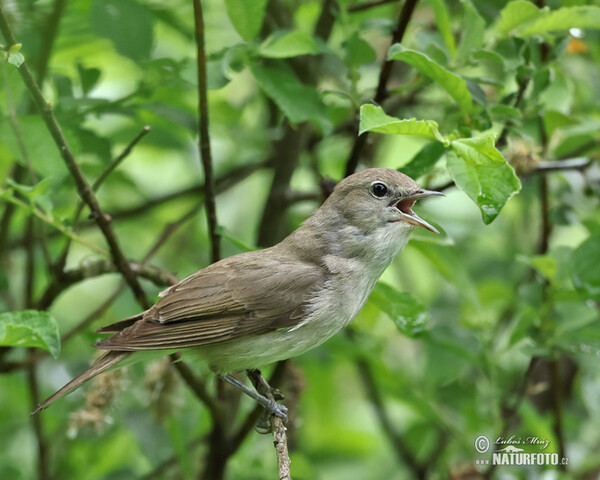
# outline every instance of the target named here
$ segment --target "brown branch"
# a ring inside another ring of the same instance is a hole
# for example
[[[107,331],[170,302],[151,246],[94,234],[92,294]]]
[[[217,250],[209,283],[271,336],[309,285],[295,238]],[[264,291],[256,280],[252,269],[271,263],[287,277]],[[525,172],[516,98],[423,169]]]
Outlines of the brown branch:
[[[269,163],[273,166],[274,172],[267,200],[264,207],[258,231],[257,244],[264,247],[273,245],[282,239],[286,233],[283,225],[286,214],[286,209],[282,208],[281,201],[289,187],[292,176],[300,161],[300,157],[311,138],[311,124],[305,123],[293,128],[287,121],[283,128],[283,136],[274,143]],[[323,0],[320,15],[314,28],[314,36],[327,41],[332,31],[335,19],[333,12],[337,5],[334,0]],[[316,71],[315,67],[318,57],[308,57],[288,62],[306,84],[316,84]],[[269,9],[273,15],[280,17],[278,22],[288,29],[291,18],[281,18],[280,12],[274,12],[276,3],[272,2]],[[271,123],[275,124],[279,121],[276,112],[276,108],[271,102]]]
[[[46,101],[29,68],[26,61],[22,63],[18,70],[38,109],[49,131],[55,142],[68,169],[76,183],[79,195],[89,207],[92,215],[103,234],[108,244],[116,266],[125,279],[132,290],[139,304],[144,308],[148,308],[149,304],[145,294],[135,275],[131,270],[125,256],[120,248],[118,240],[110,224],[110,217],[103,213],[91,188],[86,180],[69,147],[50,105]],[[0,30],[8,43],[8,49],[16,43],[3,11],[0,6]]]
[[[181,354],[175,353],[170,355],[170,359],[180,375],[190,389],[208,408],[214,423],[223,424],[222,410],[213,397],[209,394],[203,381],[198,378],[187,364],[181,361]]]
[[[47,443],[43,429],[42,420],[43,415],[31,415],[31,420],[35,434],[38,454],[37,458],[38,480],[50,480],[51,477],[49,468]],[[35,408],[40,403],[41,399],[39,393],[39,388],[36,369],[37,369],[37,365],[33,364],[28,367],[27,372],[28,384],[31,397],[31,409]]]
[[[108,166],[95,181],[92,186],[92,191],[97,192],[100,187],[109,175],[131,152],[133,148],[150,130],[150,126],[145,126],[142,130],[127,146]],[[72,238],[67,238],[64,246],[56,261],[51,267],[52,277],[51,284],[47,287],[47,291],[55,289],[55,283],[60,283],[62,274],[65,267],[72,242]],[[76,230],[79,224],[80,216],[84,205],[81,198],[78,203],[77,208],[72,220],[73,230]],[[45,292],[43,297],[47,294]]]
[[[273,437],[273,442],[276,452],[278,471],[278,480],[291,480],[290,463],[287,441],[286,429],[282,419],[275,415],[271,415],[269,420]],[[259,370],[249,370],[247,373],[257,392],[273,401],[276,401],[274,393],[275,389],[271,387],[261,374]]]
[[[401,42],[410,20],[418,0],[406,0],[399,15],[397,27],[394,29],[390,45]],[[373,101],[377,104],[381,104],[388,96],[387,86],[392,70],[394,62],[386,57],[381,67],[378,84]],[[356,128],[356,135],[354,144],[346,164],[345,176],[351,175],[357,168],[361,153],[366,143],[368,132],[359,136]]]
[[[141,132],[125,147],[125,148],[108,166],[95,181],[92,186],[93,191],[96,193],[104,181],[120,164],[131,152],[132,150],[143,137],[151,131],[151,127],[147,125],[142,128]]]
[[[362,11],[376,7],[391,3],[395,3],[400,0],[372,0],[374,1],[369,1],[354,5],[349,6],[347,9],[348,12],[351,13]]]
[[[368,397],[372,404],[382,427],[400,459],[413,473],[414,477],[418,479],[426,479],[427,467],[419,463],[414,455],[394,427],[389,417],[382,398],[370,368],[366,360],[360,357],[355,361],[362,381],[365,387]]]
[[[217,222],[215,198],[215,183],[213,174],[209,130],[209,124],[205,42],[204,34],[205,30],[201,0],[193,0],[195,28],[195,37],[197,49],[198,100],[199,124],[199,152],[203,166],[205,182],[204,184],[206,212],[211,243],[211,259],[213,263],[220,259],[220,237],[217,232]]]
[[[66,6],[67,0],[55,0],[52,11],[48,17],[48,20],[39,37],[43,40],[41,43],[39,56],[37,59],[35,67],[36,73],[36,79],[40,86],[45,78],[50,57],[62,15]]]

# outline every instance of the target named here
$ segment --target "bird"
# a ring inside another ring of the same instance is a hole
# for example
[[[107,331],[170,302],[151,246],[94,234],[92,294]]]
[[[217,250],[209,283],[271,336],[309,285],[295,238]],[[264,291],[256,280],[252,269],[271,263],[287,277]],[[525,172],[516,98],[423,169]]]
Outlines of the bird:
[[[151,350],[190,351],[208,363],[211,370],[249,395],[274,414],[285,419],[285,407],[259,394],[230,374],[235,371],[256,369],[278,361],[297,356],[323,343],[357,317],[379,277],[407,243],[414,230],[419,226],[438,234],[437,229],[418,216],[412,209],[417,200],[445,194],[423,189],[412,179],[396,170],[383,168],[369,168],[350,175],[338,183],[320,208],[297,229],[275,246],[255,251],[241,253],[218,261],[192,274],[160,293],[158,301],[147,310],[99,329],[98,333],[112,335],[97,342],[93,347],[106,351],[95,363],[37,406],[32,415],[39,412],[54,401],[138,352]]]

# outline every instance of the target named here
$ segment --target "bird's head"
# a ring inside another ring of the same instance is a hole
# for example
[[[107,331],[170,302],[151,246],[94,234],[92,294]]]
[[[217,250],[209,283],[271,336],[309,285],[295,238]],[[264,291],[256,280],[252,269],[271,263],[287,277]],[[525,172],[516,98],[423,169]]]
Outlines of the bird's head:
[[[348,223],[366,234],[381,228],[397,230],[401,232],[408,233],[418,226],[423,227],[435,233],[439,233],[435,228],[416,214],[412,208],[418,200],[433,196],[444,196],[441,192],[425,190],[409,177],[395,170],[382,168],[372,168],[350,175],[337,185],[327,201],[328,207],[332,208],[341,213]]]

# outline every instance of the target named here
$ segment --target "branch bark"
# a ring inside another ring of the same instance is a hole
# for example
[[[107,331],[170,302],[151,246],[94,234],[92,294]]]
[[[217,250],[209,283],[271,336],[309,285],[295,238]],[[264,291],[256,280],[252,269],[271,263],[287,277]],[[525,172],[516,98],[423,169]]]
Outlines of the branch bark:
[[[201,0],[193,0],[195,28],[195,37],[197,49],[198,102],[199,122],[199,150],[204,171],[205,182],[204,186],[205,196],[205,204],[211,243],[211,258],[213,263],[220,259],[220,237],[217,232],[217,220],[215,198],[215,183],[213,175],[209,130],[206,61],[203,12]]]
[[[397,27],[393,32],[390,45],[401,42],[409,23],[418,0],[406,0],[399,15]],[[355,129],[355,141],[349,157],[346,164],[345,176],[351,175],[357,168],[361,153],[366,143],[368,136],[368,132],[358,136],[358,129]],[[388,97],[387,85],[392,71],[393,61],[387,59],[383,62],[379,77],[378,85],[373,100],[376,104],[380,104]]]
[[[149,307],[148,300],[135,275],[131,270],[125,256],[120,248],[118,240],[111,226],[110,217],[103,212],[99,205],[91,187],[86,180],[69,147],[61,128],[54,115],[51,105],[47,103],[26,62],[19,67],[19,72],[60,152],[64,162],[76,183],[79,195],[88,206],[98,226],[102,232],[108,244],[116,266],[132,290],[138,303],[145,309]],[[13,35],[2,8],[0,6],[0,29],[8,44],[9,48],[16,43]]]

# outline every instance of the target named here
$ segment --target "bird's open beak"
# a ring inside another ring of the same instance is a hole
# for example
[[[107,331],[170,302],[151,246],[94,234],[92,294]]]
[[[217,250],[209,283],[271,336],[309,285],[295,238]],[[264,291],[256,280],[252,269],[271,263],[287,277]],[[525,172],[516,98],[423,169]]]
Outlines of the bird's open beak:
[[[446,196],[441,192],[420,189],[413,194],[403,198],[394,205],[402,213],[402,220],[410,224],[423,227],[435,233],[440,233],[437,229],[424,220],[419,217],[412,209],[417,200],[434,196]]]

